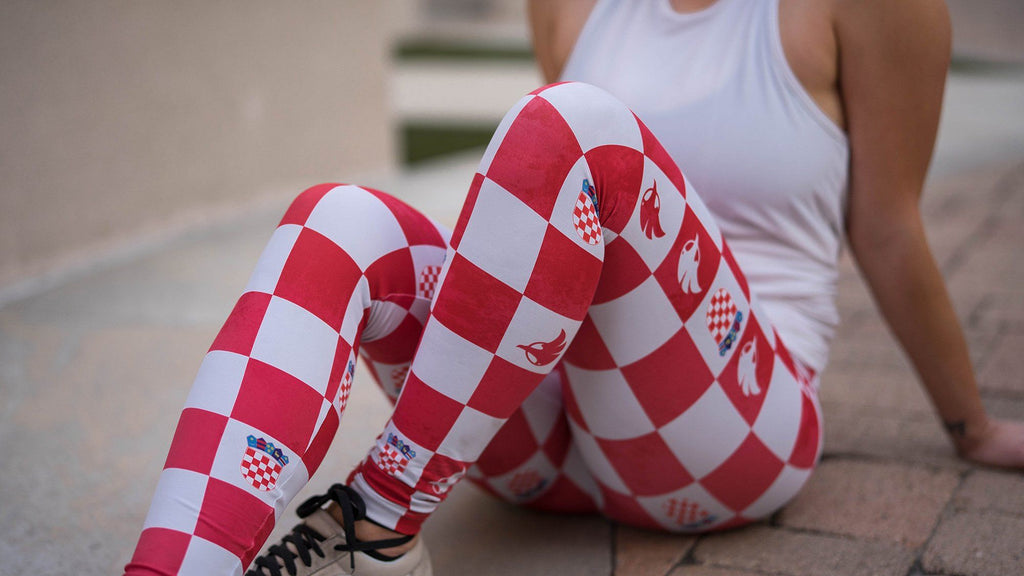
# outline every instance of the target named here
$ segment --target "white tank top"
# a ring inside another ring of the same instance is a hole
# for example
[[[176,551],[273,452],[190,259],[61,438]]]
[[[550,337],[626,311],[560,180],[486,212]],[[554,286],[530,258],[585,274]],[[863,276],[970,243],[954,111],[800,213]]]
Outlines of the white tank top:
[[[846,203],[849,153],[846,135],[819,109],[791,71],[782,48],[778,23],[778,0],[719,0],[699,13],[675,13],[668,0],[599,0],[589,17],[561,77],[603,87],[631,107],[661,141],[715,217],[761,305],[792,353],[820,373],[827,361],[828,347],[839,318],[835,302]]]

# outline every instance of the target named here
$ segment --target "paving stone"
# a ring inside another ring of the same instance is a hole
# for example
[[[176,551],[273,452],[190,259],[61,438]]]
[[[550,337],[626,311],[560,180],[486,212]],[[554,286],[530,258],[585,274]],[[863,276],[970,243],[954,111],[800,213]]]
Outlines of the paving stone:
[[[950,471],[933,471],[899,464],[841,460],[830,460],[821,463],[801,492],[780,514],[779,521],[783,526],[868,539],[880,539],[916,548],[926,541],[959,482],[959,475]]]
[[[637,529],[619,525],[616,530],[615,539],[615,576],[661,576],[667,573],[684,558],[697,541],[697,537],[662,533]]]
[[[964,576],[1016,576],[1024,573],[1024,518],[1006,516],[993,513],[963,512],[943,519],[928,545],[922,558],[922,566],[927,573],[946,573]]]
[[[914,561],[913,553],[899,545],[876,541],[859,541],[831,536],[793,532],[788,530],[757,526],[741,530],[704,537],[697,545],[694,552],[696,560],[701,564],[759,572],[786,574],[788,576],[819,576],[826,574],[833,576],[904,576]]]
[[[903,414],[886,410],[868,409],[827,403],[823,404],[825,431],[825,456],[861,456],[874,459],[880,458],[907,463],[917,463],[936,468],[946,468],[958,471],[966,470],[970,465],[957,457],[951,443],[935,415],[926,413]]]
[[[983,390],[1008,391],[1024,394],[1024,352],[1024,333],[1013,332],[999,336],[992,351],[979,375],[979,385]]]
[[[904,413],[920,413],[931,414],[933,409],[923,388],[919,385],[915,375],[909,366],[898,367],[881,365],[865,364],[859,366],[847,364],[829,367],[821,377],[822,384],[820,394],[821,401],[860,408],[881,409]]]
[[[956,509],[974,512],[1000,512],[1024,517],[1024,476],[1018,473],[987,470],[980,469],[971,472],[957,491],[953,500],[953,504]]]
[[[543,514],[500,502],[467,483],[461,483],[454,489],[445,506],[440,507],[424,526],[424,537],[431,550],[435,574],[494,576],[517,574],[543,576],[590,576],[612,574],[611,524],[598,516],[580,516]]]
[[[681,566],[672,571],[668,576],[761,576],[761,574],[742,570],[736,570],[697,565],[688,565],[686,566]]]

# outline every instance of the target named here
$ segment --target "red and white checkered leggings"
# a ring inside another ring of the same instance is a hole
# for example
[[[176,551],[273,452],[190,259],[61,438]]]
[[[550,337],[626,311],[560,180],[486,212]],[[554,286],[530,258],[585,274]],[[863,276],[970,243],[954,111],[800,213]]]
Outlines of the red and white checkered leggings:
[[[673,531],[697,531],[736,526],[771,513],[787,502],[806,481],[820,453],[820,410],[806,369],[792,359],[756,303],[714,220],[660,144],[624,105],[592,85],[565,83],[542,88],[521,100],[501,123],[481,163],[453,236],[412,208],[384,193],[354,186],[320,185],[303,192],[290,207],[261,257],[254,275],[204,360],[179,422],[129,573],[239,574],[258,552],[277,517],[318,467],[333,437],[348,397],[357,353],[367,361],[377,382],[393,398],[401,391],[391,421],[348,482],[366,498],[370,518],[403,533],[414,533],[464,474],[506,500],[550,510],[597,511],[623,523]]]

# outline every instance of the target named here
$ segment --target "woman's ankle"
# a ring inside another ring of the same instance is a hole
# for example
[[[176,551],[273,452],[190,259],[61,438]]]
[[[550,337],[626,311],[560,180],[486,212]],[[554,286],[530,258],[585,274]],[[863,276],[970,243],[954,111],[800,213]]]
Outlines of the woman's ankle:
[[[354,522],[356,539],[367,542],[400,538],[406,535],[394,531],[365,519]],[[380,549],[375,552],[388,556],[397,557],[411,550],[415,545],[419,535],[413,537],[410,541],[398,546]],[[333,502],[327,506],[327,511],[339,524],[343,524],[343,518],[341,508]]]

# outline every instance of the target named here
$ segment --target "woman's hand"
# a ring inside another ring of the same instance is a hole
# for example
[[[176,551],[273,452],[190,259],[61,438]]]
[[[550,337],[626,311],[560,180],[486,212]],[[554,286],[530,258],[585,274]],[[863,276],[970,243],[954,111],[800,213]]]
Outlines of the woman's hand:
[[[988,419],[986,425],[976,434],[958,434],[956,430],[951,430],[954,442],[961,457],[972,462],[988,466],[1024,470],[1024,423],[997,419]]]

